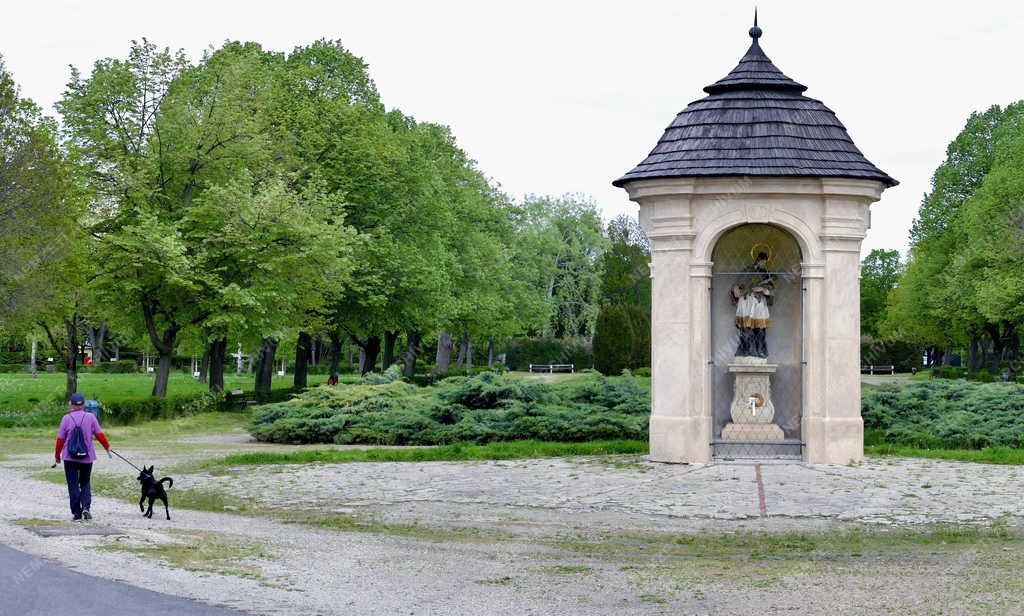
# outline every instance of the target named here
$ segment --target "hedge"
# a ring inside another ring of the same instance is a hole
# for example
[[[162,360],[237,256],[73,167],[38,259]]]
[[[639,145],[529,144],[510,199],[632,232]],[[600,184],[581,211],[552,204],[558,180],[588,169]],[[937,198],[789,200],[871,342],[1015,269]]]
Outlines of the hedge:
[[[283,443],[353,443],[399,445],[428,445],[470,441],[481,443],[510,440],[581,441],[600,439],[647,439],[650,393],[627,371],[622,377],[608,378],[596,373],[568,381],[551,383],[488,372],[470,377],[450,377],[427,389],[399,380],[377,384],[364,383],[340,387],[321,386],[307,391],[287,402],[262,406],[255,414],[249,430],[258,440]]]
[[[950,380],[934,380],[900,385],[882,385],[865,392],[862,398],[862,413],[866,429],[884,431],[884,442],[927,448],[979,449],[990,446],[1024,447],[1024,386],[1014,383],[984,383]]]
[[[594,361],[592,349],[586,341],[577,339],[531,338],[519,338],[511,341],[506,348],[506,363],[509,369],[525,371],[530,364],[573,364],[579,370],[593,367]]]

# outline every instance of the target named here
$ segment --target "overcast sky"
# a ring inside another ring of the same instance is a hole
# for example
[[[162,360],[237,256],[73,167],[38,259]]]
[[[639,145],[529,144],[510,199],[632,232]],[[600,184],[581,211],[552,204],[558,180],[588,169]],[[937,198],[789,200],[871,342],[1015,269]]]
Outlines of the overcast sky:
[[[645,157],[676,113],[703,94],[701,88],[729,72],[747,49],[754,2],[732,0],[704,1],[569,2],[520,0],[503,3],[449,0],[366,2],[255,1],[83,2],[38,0],[4,3],[0,25],[0,50],[25,95],[48,109],[61,95],[72,64],[86,71],[97,58],[126,55],[130,39],[144,37],[198,57],[204,48],[230,39],[258,41],[270,49],[285,51],[322,37],[340,39],[349,50],[365,59],[386,103],[422,120],[447,124],[480,167],[512,195],[578,192],[593,196],[608,217],[638,209],[609,183]],[[835,111],[867,158],[901,182],[874,205],[865,251],[877,247],[906,249],[909,225],[946,147],[972,111],[1024,98],[1020,66],[1024,3],[984,1],[927,3],[865,0],[846,2],[759,0],[762,48],[780,69]]]

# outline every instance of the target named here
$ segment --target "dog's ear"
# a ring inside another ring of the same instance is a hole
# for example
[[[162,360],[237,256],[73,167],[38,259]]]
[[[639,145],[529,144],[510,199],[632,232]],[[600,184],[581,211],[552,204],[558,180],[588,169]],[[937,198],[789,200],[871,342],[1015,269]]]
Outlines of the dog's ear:
[[[147,472],[151,474],[153,472],[154,468],[154,466],[152,465],[148,468]]]

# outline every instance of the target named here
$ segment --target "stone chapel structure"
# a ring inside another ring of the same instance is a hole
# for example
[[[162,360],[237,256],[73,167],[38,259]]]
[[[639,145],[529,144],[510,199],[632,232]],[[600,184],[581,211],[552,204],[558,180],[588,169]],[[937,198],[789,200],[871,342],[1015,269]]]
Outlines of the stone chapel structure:
[[[651,242],[652,310],[652,414],[650,420],[651,459],[668,462],[706,462],[716,457],[793,458],[812,463],[851,463],[863,458],[863,424],[860,414],[860,347],[859,272],[861,243],[870,224],[869,206],[897,181],[865,159],[833,112],[820,101],[804,96],[806,87],[784,75],[767,57],[758,43],[762,33],[755,20],[750,47],[732,73],[703,89],[708,95],[688,105],[670,124],[648,157],[616,181],[640,207],[640,221]]]

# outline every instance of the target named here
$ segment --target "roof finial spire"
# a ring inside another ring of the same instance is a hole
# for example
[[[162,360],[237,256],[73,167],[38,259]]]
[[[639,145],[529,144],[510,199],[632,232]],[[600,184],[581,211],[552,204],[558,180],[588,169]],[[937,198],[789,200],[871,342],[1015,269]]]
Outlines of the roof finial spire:
[[[758,24],[757,8],[755,5],[754,25],[749,31],[749,36],[756,41],[762,35],[762,31]]]

